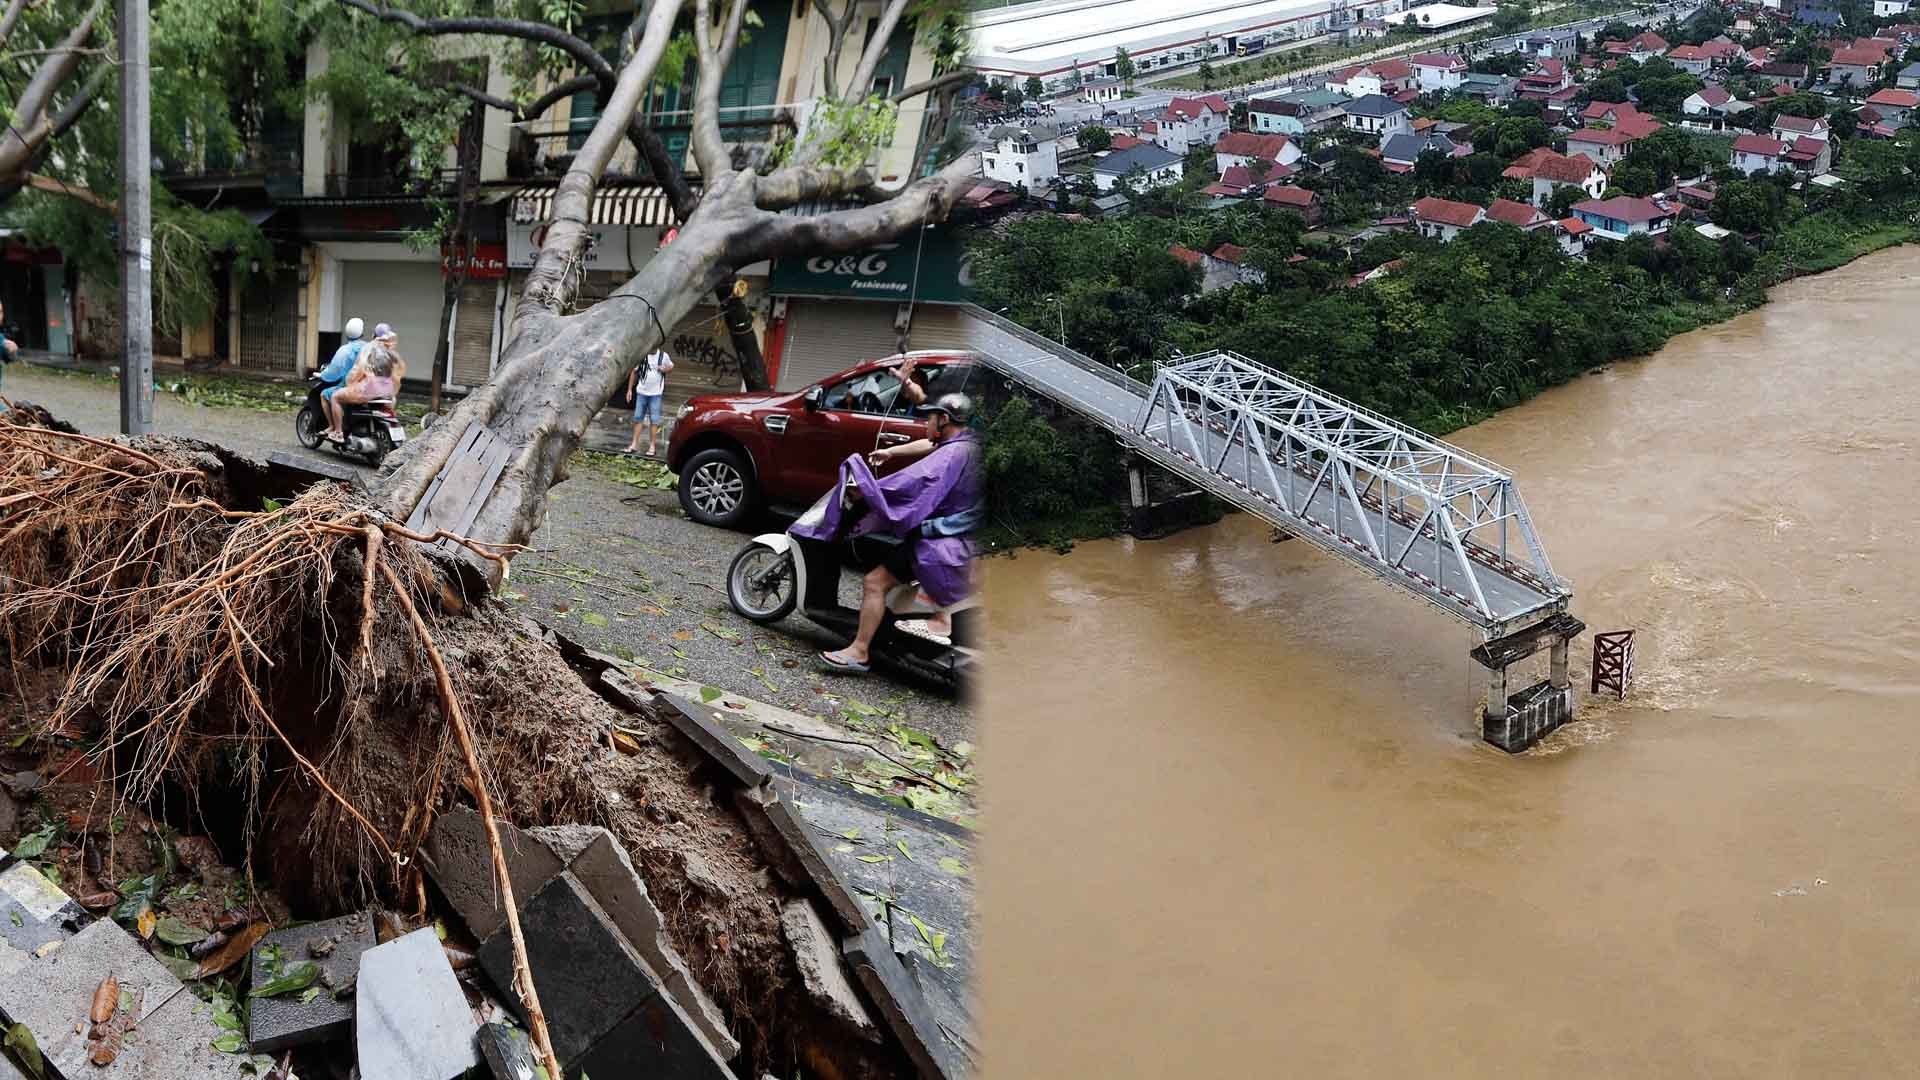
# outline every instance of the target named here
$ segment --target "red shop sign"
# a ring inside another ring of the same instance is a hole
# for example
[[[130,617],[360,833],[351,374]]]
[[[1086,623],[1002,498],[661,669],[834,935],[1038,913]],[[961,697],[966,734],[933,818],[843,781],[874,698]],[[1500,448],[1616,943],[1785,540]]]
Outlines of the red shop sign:
[[[477,244],[474,248],[471,263],[465,267],[467,276],[474,279],[501,279],[507,277],[507,252],[505,244]],[[465,253],[442,245],[442,275],[450,274],[460,266]]]

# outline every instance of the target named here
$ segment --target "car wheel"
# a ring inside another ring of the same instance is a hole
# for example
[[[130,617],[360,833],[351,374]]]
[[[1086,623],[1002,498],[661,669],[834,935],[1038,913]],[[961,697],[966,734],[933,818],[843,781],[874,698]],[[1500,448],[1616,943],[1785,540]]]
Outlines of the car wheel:
[[[710,448],[694,455],[680,472],[679,499],[688,516],[699,523],[724,528],[734,528],[743,524],[756,507],[758,496],[757,488],[743,455],[732,448]]]
[[[296,436],[301,445],[310,450],[316,450],[321,446],[326,425],[313,406],[309,404],[302,407],[296,415]]]

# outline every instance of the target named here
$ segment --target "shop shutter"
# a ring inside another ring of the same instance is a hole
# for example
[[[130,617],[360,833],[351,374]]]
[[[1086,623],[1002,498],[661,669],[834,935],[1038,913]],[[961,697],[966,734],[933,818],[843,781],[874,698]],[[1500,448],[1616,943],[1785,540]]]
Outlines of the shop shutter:
[[[408,380],[428,380],[437,345],[444,298],[444,288],[437,261],[343,261],[343,317],[362,317],[369,334],[376,323],[391,323],[399,337],[398,348],[408,366]]]
[[[861,362],[885,357],[897,351],[893,320],[898,305],[890,302],[793,300],[789,303],[787,336],[783,352],[778,390],[795,391]]]
[[[490,373],[498,281],[480,279],[464,282],[456,312],[448,382],[454,386],[472,389],[486,383]]]
[[[958,307],[942,304],[919,304],[914,307],[907,348],[914,350],[945,349],[973,349],[967,325],[959,316]]]

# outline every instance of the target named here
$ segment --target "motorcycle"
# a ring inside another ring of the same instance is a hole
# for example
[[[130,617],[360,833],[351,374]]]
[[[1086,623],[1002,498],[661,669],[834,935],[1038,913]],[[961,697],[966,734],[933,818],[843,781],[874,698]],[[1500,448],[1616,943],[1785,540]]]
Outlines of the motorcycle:
[[[328,424],[320,393],[326,385],[315,372],[308,375],[309,394],[295,418],[297,439],[305,447],[312,451],[329,444],[336,452],[361,456],[376,468],[392,450],[407,439],[405,424],[398,418],[392,398],[376,398],[364,403],[346,405],[343,417],[344,443],[331,443],[326,437]]]
[[[823,541],[793,535],[792,529],[815,526],[824,519],[829,499],[840,498],[845,510],[859,495],[850,478],[844,486],[825,493],[787,532],[761,534],[748,541],[732,560],[726,577],[729,603],[740,616],[765,625],[784,619],[797,608],[809,620],[843,638],[851,640],[858,628],[859,610],[839,602],[842,566],[865,572],[884,561],[887,545],[905,542],[884,534]],[[869,652],[875,662],[885,658],[926,678],[959,688],[979,659],[973,631],[979,605],[976,593],[945,609],[922,602],[918,582],[906,582],[889,591],[883,621]],[[901,627],[901,620],[922,619],[944,611],[952,617],[952,632],[947,642]],[[843,515],[842,520],[851,523],[854,515]]]

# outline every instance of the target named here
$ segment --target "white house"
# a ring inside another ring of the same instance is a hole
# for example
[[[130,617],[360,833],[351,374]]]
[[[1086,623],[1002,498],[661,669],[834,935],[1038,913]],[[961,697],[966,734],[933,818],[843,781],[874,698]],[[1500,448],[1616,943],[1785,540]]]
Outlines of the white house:
[[[1345,124],[1350,129],[1384,138],[1411,129],[1411,120],[1407,107],[1380,94],[1376,93],[1354,99],[1345,105]]]
[[[1417,201],[1410,209],[1410,214],[1420,235],[1439,239],[1443,243],[1452,241],[1460,232],[1487,219],[1485,209],[1477,205],[1428,196]]]
[[[1087,81],[1082,85],[1080,97],[1083,102],[1098,104],[1119,101],[1124,94],[1124,81],[1117,78],[1098,78]]]
[[[1140,192],[1177,182],[1183,175],[1183,156],[1151,143],[1142,143],[1127,149],[1109,152],[1092,166],[1091,171],[1096,188],[1103,193],[1111,192],[1137,169],[1140,173],[1129,183],[1133,190]]]
[[[1155,144],[1171,152],[1183,155],[1195,145],[1213,145],[1229,128],[1229,107],[1223,96],[1217,94],[1194,98],[1173,98],[1159,116],[1142,127],[1142,134]]]
[[[1410,59],[1419,90],[1423,93],[1454,90],[1459,88],[1468,71],[1468,64],[1461,56],[1451,53],[1423,53],[1414,55]]]
[[[1059,176],[1057,143],[1054,139],[1038,140],[1026,129],[1002,137],[992,149],[982,153],[982,172],[989,179],[1023,185],[1031,189],[1050,183]]]
[[[1569,185],[1577,186],[1591,198],[1598,199],[1604,192],[1608,178],[1606,171],[1593,158],[1583,155],[1562,155],[1545,146],[1532,151],[1518,159],[1502,173],[1504,177],[1532,181],[1532,202],[1537,206],[1545,206],[1558,188]]]
[[[1586,156],[1601,165],[1610,167],[1625,157],[1636,139],[1628,133],[1615,128],[1605,129],[1581,129],[1569,134],[1567,138],[1568,153],[1572,155]]]
[[[1405,60],[1387,60],[1357,66],[1335,73],[1326,85],[1328,89],[1340,90],[1351,96],[1360,97],[1376,94],[1393,95],[1418,83],[1412,64]]]
[[[1772,134],[1774,138],[1789,142],[1801,138],[1811,138],[1826,142],[1830,133],[1829,123],[1823,118],[1807,118],[1780,114],[1775,117],[1772,129]]]
[[[1264,135],[1251,132],[1231,132],[1221,137],[1215,145],[1216,175],[1222,174],[1235,165],[1251,167],[1257,161],[1263,161],[1270,165],[1291,166],[1305,155],[1301,148],[1285,135]]]
[[[1771,173],[1786,167],[1785,154],[1787,144],[1778,139],[1758,134],[1743,134],[1736,139],[1730,152],[1730,167],[1749,177],[1757,173]]]
[[[1874,0],[1874,15],[1881,18],[1904,14],[1909,10],[1909,0]]]

